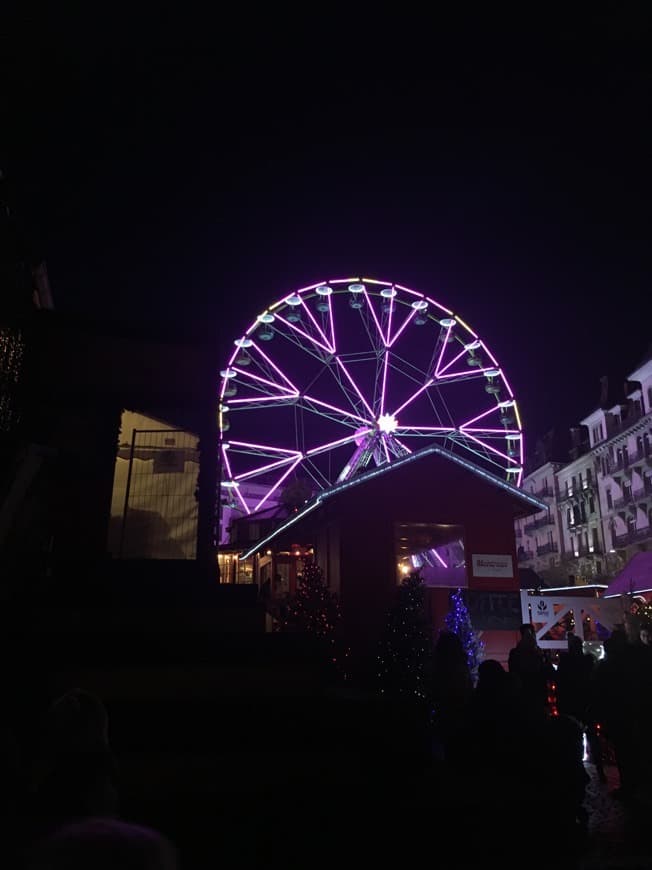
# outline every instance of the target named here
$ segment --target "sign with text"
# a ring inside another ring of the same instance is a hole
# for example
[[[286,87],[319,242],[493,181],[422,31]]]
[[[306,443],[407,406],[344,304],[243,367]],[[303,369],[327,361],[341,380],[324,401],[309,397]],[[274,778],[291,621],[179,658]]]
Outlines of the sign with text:
[[[510,578],[514,578],[513,563],[512,556],[508,554],[472,554],[472,572],[474,577],[489,577]]]

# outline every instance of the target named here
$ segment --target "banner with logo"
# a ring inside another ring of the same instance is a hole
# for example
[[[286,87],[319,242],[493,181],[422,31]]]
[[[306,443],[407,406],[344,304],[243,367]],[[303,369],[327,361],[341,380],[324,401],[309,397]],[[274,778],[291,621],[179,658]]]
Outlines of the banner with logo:
[[[514,576],[512,555],[506,554],[472,554],[472,572],[474,577],[484,577],[513,578]]]

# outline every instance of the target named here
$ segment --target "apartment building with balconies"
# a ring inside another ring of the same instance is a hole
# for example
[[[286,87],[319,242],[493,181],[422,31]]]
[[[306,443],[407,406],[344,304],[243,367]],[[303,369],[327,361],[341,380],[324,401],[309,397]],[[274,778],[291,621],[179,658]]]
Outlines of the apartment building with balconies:
[[[596,410],[581,422],[588,427],[591,453],[595,461],[605,546],[607,553],[616,556],[615,562],[624,564],[639,550],[652,548],[652,357],[628,375],[625,402]]]
[[[537,497],[548,505],[547,509],[527,518],[518,520],[515,526],[518,562],[520,567],[533,569],[541,578],[558,576],[563,554],[563,543],[557,506],[557,491],[556,474],[562,463],[546,461],[525,476],[521,488]]]

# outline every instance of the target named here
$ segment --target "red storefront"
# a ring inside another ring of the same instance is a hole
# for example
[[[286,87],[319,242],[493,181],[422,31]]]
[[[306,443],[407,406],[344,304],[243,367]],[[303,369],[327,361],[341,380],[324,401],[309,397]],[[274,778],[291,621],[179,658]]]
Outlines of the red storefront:
[[[391,465],[375,469],[321,494],[315,501],[244,552],[242,558],[254,556],[263,559],[274,553],[300,553],[298,560],[311,547],[331,589],[339,594],[347,634],[351,647],[363,658],[375,656],[376,644],[397,585],[405,573],[418,568],[424,579],[433,626],[440,627],[448,610],[450,591],[462,586],[477,601],[512,597],[511,618],[491,622],[492,629],[480,625],[488,656],[502,658],[517,639],[520,607],[514,519],[545,509],[543,502],[442,448],[429,447]]]

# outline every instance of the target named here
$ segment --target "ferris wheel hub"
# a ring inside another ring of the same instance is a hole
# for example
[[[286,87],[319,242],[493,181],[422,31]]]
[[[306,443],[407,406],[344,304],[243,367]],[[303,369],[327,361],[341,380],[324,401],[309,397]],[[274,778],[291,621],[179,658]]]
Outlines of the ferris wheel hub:
[[[377,427],[381,432],[390,433],[395,431],[398,426],[398,422],[395,416],[391,414],[382,414],[377,421]]]

